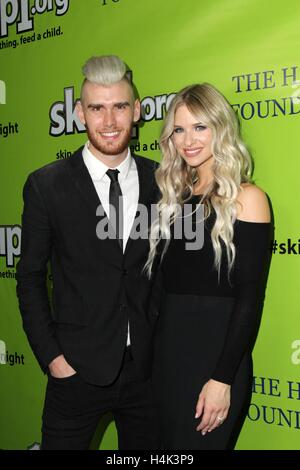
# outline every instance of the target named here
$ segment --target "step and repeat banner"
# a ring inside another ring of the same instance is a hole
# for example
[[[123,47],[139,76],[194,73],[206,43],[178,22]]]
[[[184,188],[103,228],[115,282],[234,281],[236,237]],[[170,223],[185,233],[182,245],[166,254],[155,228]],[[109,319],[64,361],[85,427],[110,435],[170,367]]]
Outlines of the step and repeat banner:
[[[75,104],[79,96],[82,79],[81,67],[91,55],[118,54],[129,66],[142,103],[142,118],[133,143],[136,152],[160,161],[158,141],[162,120],[175,93],[185,85],[203,81],[212,83],[227,97],[240,119],[243,136],[251,151],[255,164],[254,180],[270,196],[275,220],[275,237],[273,255],[262,323],[254,351],[253,397],[246,421],[237,444],[237,449],[300,449],[300,326],[299,317],[300,291],[299,287],[300,221],[298,214],[300,162],[300,39],[299,22],[300,6],[298,0],[288,2],[260,0],[100,0],[0,0],[0,285],[0,449],[38,449],[41,438],[41,417],[46,381],[30,349],[23,331],[16,298],[15,268],[20,254],[22,189],[28,174],[35,169],[55,160],[64,159],[87,140],[85,131],[75,112]],[[114,421],[107,415],[100,426],[94,445],[103,449],[117,449],[117,440]]]

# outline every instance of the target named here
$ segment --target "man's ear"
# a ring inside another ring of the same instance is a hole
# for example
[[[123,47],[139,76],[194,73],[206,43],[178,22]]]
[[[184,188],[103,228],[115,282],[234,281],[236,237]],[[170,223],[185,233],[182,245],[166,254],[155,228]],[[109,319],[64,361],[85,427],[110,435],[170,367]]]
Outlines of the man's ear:
[[[84,111],[83,108],[82,104],[80,100],[78,100],[75,107],[77,114],[82,124],[86,124]]]
[[[139,121],[141,113],[141,105],[139,100],[137,99],[136,98],[134,105],[134,117],[133,119],[135,123]]]

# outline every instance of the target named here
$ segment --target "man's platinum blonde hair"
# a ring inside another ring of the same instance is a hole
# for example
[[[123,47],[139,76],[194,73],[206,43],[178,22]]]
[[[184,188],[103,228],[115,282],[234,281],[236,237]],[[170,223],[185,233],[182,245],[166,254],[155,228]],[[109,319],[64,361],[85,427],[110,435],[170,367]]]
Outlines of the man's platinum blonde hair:
[[[85,79],[82,85],[81,92],[81,100],[83,93],[84,85],[87,81],[101,85],[106,86],[112,85],[121,81],[125,81],[129,86],[132,93],[133,99],[135,98],[134,90],[131,82],[127,75],[127,71],[125,63],[117,56],[113,55],[102,56],[94,57],[89,58],[82,68],[83,76],[84,74]]]
[[[212,154],[214,158],[213,171],[213,181],[202,197],[201,201],[205,207],[205,216],[208,217],[213,209],[216,215],[216,220],[211,235],[215,258],[215,267],[220,275],[220,270],[222,255],[222,244],[224,244],[227,256],[229,273],[233,266],[235,257],[235,247],[233,241],[233,225],[236,219],[237,209],[237,198],[242,183],[249,182],[252,174],[252,161],[247,149],[240,137],[237,116],[228,102],[219,91],[209,84],[204,83],[189,86],[181,90],[174,98],[165,119],[160,139],[160,145],[162,153],[161,165],[156,172],[156,180],[161,193],[161,197],[158,203],[158,217],[151,227],[149,256],[145,268],[149,276],[151,275],[152,267],[160,240],[165,240],[162,256],[164,256],[170,241],[171,232],[170,227],[178,215],[178,209],[192,197],[194,184],[198,181],[197,171],[186,163],[177,151],[173,141],[174,121],[176,111],[180,106],[185,105],[198,122],[212,129]]]

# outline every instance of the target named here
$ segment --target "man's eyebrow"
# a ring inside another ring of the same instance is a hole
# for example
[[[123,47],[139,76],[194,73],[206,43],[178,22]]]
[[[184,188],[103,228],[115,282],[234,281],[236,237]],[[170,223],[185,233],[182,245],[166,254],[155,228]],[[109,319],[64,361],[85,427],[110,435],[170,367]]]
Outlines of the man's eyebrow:
[[[127,101],[121,101],[123,102],[114,103],[114,107],[125,106],[130,106],[130,103]]]
[[[103,104],[97,103],[91,103],[86,107],[91,108],[98,108],[103,107]]]
[[[105,105],[101,103],[91,103],[86,107],[91,108],[96,108],[100,109],[101,107],[105,107]],[[130,106],[130,103],[127,101],[121,101],[123,102],[118,102],[113,104],[113,107],[128,106]]]

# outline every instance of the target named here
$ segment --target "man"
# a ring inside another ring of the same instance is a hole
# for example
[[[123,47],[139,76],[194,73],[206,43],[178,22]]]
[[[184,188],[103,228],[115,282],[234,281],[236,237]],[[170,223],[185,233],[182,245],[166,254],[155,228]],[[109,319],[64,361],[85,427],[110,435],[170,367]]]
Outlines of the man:
[[[89,141],[68,159],[50,164],[32,173],[25,184],[21,258],[17,268],[17,291],[25,330],[32,348],[43,370],[49,374],[43,416],[42,449],[87,449],[102,415],[108,411],[113,412],[118,433],[119,449],[158,449],[159,445],[155,411],[152,402],[150,375],[152,334],[156,315],[150,306],[152,284],[143,272],[148,250],[148,240],[130,238],[130,231],[135,219],[138,203],[150,208],[157,198],[154,172],[156,165],[153,161],[130,154],[129,143],[133,125],[140,118],[140,104],[127,77],[125,64],[116,55],[90,58],[82,69],[85,76],[77,109],[80,120],[85,124]],[[47,264],[50,259],[53,279],[52,306],[49,305],[46,283]],[[104,236],[105,220],[109,236]]]

